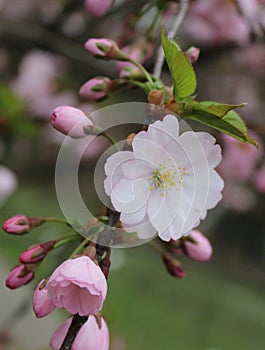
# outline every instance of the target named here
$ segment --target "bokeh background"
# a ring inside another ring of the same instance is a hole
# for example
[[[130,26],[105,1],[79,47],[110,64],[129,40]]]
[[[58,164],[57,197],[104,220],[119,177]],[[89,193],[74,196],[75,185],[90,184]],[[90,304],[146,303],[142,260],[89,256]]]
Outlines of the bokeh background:
[[[103,311],[110,328],[113,350],[153,349],[208,350],[263,350],[265,346],[265,301],[264,297],[265,227],[265,162],[263,149],[265,133],[265,50],[262,26],[265,22],[264,1],[239,1],[242,12],[238,12],[234,1],[216,0],[195,0],[178,35],[181,46],[185,49],[192,45],[201,47],[201,55],[195,66],[198,79],[197,96],[199,100],[213,100],[233,104],[248,102],[248,106],[239,111],[253,135],[260,143],[259,149],[240,143],[211,130],[223,147],[223,161],[218,170],[226,182],[222,203],[210,213],[200,229],[212,242],[214,249],[212,261],[205,263],[194,263],[183,257],[187,277],[179,281],[168,275],[159,255],[147,245],[129,249],[114,249],[111,272],[109,278],[109,295]],[[50,112],[59,105],[75,105],[89,112],[109,104],[127,101],[146,101],[145,94],[136,89],[120,90],[100,103],[85,102],[78,95],[78,89],[85,81],[97,75],[113,78],[117,76],[115,64],[96,60],[85,52],[83,44],[90,37],[110,37],[116,40],[128,29],[129,20],[144,1],[117,1],[107,14],[101,17],[92,16],[82,0],[25,0],[0,0],[0,218],[1,222],[18,213],[34,216],[62,216],[55,193],[54,174],[56,159],[63,137],[53,130],[49,123]],[[1,230],[0,245],[0,304],[0,349],[46,349],[51,334],[67,315],[57,310],[44,320],[37,320],[31,309],[32,290],[41,276],[47,276],[68,253],[62,250],[55,252],[41,265],[35,280],[30,285],[14,291],[7,290],[4,281],[10,269],[16,264],[19,254],[33,243],[44,241],[66,232],[64,226],[48,224],[22,237],[9,236]],[[80,173],[80,185],[89,208],[96,213],[102,211],[93,186],[93,172],[97,159],[108,145],[101,138],[85,153]],[[130,41],[135,40],[143,34],[145,26],[152,20],[153,12],[147,12]],[[170,3],[161,20],[169,27],[174,19],[175,2]],[[152,37],[154,53],[159,43],[159,29]],[[123,139],[130,130],[126,128],[112,131]],[[165,65],[162,79],[170,85],[170,78]],[[152,71],[155,54],[144,63]],[[192,124],[193,129],[208,130],[200,125]]]

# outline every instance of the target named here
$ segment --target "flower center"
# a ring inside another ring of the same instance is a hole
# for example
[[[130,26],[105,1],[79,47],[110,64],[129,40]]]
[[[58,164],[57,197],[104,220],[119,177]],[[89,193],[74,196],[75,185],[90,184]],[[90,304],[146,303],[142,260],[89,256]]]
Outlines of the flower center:
[[[185,166],[184,168],[180,167],[176,167],[175,163],[172,160],[172,158],[168,158],[168,162],[164,164],[159,164],[159,166],[154,170],[152,174],[149,178],[152,182],[151,183],[150,190],[151,192],[154,188],[171,189],[169,190],[175,189],[177,192],[178,188],[178,185],[184,187],[184,183],[183,176],[187,175],[187,172]],[[162,191],[161,195],[164,196],[166,192]]]

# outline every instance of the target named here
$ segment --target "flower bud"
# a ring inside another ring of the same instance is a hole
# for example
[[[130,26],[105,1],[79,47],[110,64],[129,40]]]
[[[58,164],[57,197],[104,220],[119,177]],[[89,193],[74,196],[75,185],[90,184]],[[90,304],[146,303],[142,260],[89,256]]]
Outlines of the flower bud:
[[[44,278],[37,286],[35,289],[33,299],[33,309],[37,318],[41,318],[46,316],[52,312],[55,308],[54,304],[52,302],[48,296],[48,292],[46,288],[45,287],[46,282]]]
[[[106,322],[103,317],[99,316],[89,316],[88,320],[86,321],[77,334],[72,345],[71,350],[82,350],[84,349],[89,350],[101,349],[99,350],[109,350],[109,333],[108,328]],[[53,349],[57,350],[61,349],[61,347],[68,331],[72,321],[72,318],[70,318],[59,327],[55,332],[52,337],[50,341],[50,345]],[[96,318],[100,318],[99,320]]]
[[[210,259],[212,255],[212,247],[208,239],[200,232],[196,230],[193,230],[191,234],[187,237],[184,237],[181,241],[177,241],[179,242],[179,248],[174,249],[174,246],[171,250],[175,253],[180,255],[184,255],[183,254],[187,256],[191,259],[197,261],[206,261]]]
[[[87,136],[84,132],[84,127],[88,128],[92,128],[94,126],[92,120],[87,117],[81,110],[73,107],[67,106],[61,106],[56,108],[53,112],[51,116],[51,122],[53,127],[60,132],[73,138],[81,138]]]
[[[19,235],[24,234],[28,232],[33,228],[39,226],[46,221],[44,220],[46,219],[39,217],[30,217],[23,215],[17,215],[13,217],[12,217],[3,223],[2,227],[4,231],[10,234],[14,234]]]
[[[22,265],[15,266],[11,271],[6,279],[6,286],[11,289],[16,289],[27,284],[28,283],[34,278],[34,272],[29,270],[27,266],[22,264]]]
[[[137,67],[133,64],[129,62],[127,62],[127,65],[123,67],[123,69],[119,72],[119,76],[120,78],[129,79],[141,80],[144,76],[143,72]]]
[[[169,273],[171,275],[174,277],[183,278],[187,275],[186,274],[181,263],[177,260],[173,258],[169,255],[168,254],[164,254],[162,257],[162,258]]]
[[[111,81],[109,78],[103,77],[96,77],[94,78],[89,80],[84,84],[80,87],[79,93],[82,98],[90,100],[95,101],[99,100],[105,97],[107,94],[111,85]]]
[[[113,0],[85,0],[85,6],[86,10],[92,14],[92,15],[100,17],[101,16],[105,14],[111,6],[113,2]]]
[[[199,57],[200,51],[200,49],[196,47],[192,47],[194,46],[190,47],[188,50],[187,49],[184,53],[187,59],[188,59],[191,64],[195,64],[197,61]]]
[[[90,38],[85,44],[85,48],[91,55],[96,57],[98,58],[107,59],[124,60],[129,57],[117,47],[119,46],[113,41],[114,40],[104,38],[98,39],[100,38]]]
[[[56,241],[49,241],[42,244],[37,244],[31,247],[27,250],[22,253],[19,258],[20,262],[26,264],[35,263],[39,262],[44,259],[48,252],[53,248]]]
[[[152,104],[160,106],[163,106],[165,100],[166,94],[165,95],[165,90],[160,90],[154,89],[150,91],[148,95],[148,101],[151,105]]]

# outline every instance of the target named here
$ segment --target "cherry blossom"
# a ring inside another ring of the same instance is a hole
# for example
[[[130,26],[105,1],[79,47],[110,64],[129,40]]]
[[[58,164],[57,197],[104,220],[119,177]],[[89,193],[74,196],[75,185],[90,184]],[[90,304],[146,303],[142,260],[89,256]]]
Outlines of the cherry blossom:
[[[179,123],[176,117],[172,115],[166,115],[163,120],[150,125],[147,131],[142,131],[136,135],[132,143],[133,151],[121,151],[114,154],[108,159],[105,165],[105,172],[107,176],[104,183],[106,194],[110,196],[112,204],[117,211],[121,212],[120,220],[127,232],[138,232],[139,238],[148,239],[158,234],[162,240],[177,239],[184,235],[188,235],[206,216],[208,209],[215,207],[222,197],[223,181],[214,169],[221,160],[221,150],[219,145],[215,145],[215,138],[208,133],[188,131],[179,135]]]

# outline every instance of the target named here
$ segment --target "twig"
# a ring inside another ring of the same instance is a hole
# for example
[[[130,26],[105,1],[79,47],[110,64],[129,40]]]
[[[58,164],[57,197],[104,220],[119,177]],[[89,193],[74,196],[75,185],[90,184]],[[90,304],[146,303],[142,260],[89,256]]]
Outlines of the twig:
[[[185,17],[189,7],[189,0],[180,0],[179,5],[179,9],[173,26],[169,33],[169,37],[174,38],[176,35]],[[158,49],[156,64],[155,62],[154,72],[153,75],[158,78],[160,78],[164,61],[164,54],[162,46]]]

